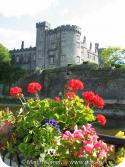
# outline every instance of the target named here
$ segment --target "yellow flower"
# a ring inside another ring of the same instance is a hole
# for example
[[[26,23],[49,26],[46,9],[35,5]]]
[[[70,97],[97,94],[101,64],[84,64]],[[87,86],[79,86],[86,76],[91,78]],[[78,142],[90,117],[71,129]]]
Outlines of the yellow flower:
[[[122,162],[124,158],[125,157],[118,157],[116,160],[117,165],[118,164]]]
[[[124,139],[125,135],[124,137],[124,132],[120,131],[114,136],[119,137],[123,137]]]
[[[0,118],[2,118],[2,111],[0,111]]]

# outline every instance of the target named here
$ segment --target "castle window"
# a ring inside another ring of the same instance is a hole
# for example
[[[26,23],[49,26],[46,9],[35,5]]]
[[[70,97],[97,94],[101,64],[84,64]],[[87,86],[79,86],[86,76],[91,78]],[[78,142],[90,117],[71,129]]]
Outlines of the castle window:
[[[54,55],[51,55],[49,58],[49,64],[54,64]]]
[[[88,58],[91,59],[91,55],[92,54],[88,53]]]
[[[80,48],[80,42],[76,42],[77,49],[78,48]]]
[[[93,60],[95,60],[95,55],[93,55]]]
[[[65,59],[65,55],[61,55],[61,61],[64,61]]]
[[[80,63],[80,56],[77,56],[77,63]]]
[[[19,63],[19,56],[16,56],[16,63]]]

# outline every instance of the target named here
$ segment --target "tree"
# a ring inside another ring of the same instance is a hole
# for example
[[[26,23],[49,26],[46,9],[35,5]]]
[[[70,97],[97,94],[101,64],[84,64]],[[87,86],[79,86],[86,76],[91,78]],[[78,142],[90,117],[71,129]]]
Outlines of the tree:
[[[119,67],[125,66],[125,50],[118,50],[116,51],[111,54],[110,53],[109,61],[110,61],[112,66]]]
[[[121,50],[121,48],[119,47],[110,47],[103,49],[100,55],[102,59],[104,66],[108,66],[106,67],[111,66],[112,62],[112,59],[109,57],[116,51]]]
[[[5,48],[1,43],[0,45],[0,62],[5,62],[10,63],[11,59],[10,53],[9,52],[7,48]]]
[[[0,84],[2,84],[3,85],[2,94],[5,94],[6,88],[11,86],[13,83],[17,81],[21,78],[25,76],[26,72],[25,70],[19,67],[13,66],[11,63],[11,56],[7,48],[5,48],[1,43],[0,46]]]
[[[26,71],[23,69],[19,67],[13,66],[12,65],[7,63],[8,62],[2,62],[4,63],[0,63],[0,83],[4,84],[3,85],[2,94],[5,94],[6,88],[9,87],[9,89],[12,85],[14,83],[20,79],[20,78],[25,77]]]

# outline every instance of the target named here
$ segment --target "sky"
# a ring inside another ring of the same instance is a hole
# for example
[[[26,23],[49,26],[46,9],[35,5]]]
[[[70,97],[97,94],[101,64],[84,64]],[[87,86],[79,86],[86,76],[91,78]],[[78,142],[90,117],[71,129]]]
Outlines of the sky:
[[[21,44],[21,41],[25,41],[25,47],[35,46],[36,40],[36,22],[46,21],[50,23],[52,28],[54,28],[58,26],[67,24],[76,25],[82,28],[82,35],[81,40],[83,40],[83,36],[86,36],[88,47],[90,42],[95,43],[99,43],[100,48],[104,47],[115,46],[125,48],[125,23],[124,19],[125,15],[125,0],[0,0],[0,42],[9,49],[20,48]]]

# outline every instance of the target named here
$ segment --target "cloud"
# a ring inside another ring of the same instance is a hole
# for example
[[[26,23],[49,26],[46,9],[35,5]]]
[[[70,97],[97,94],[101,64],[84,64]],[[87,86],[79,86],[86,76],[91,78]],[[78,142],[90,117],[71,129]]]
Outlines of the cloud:
[[[29,47],[30,45],[35,46],[34,41],[35,43],[35,32],[31,32],[18,30],[8,29],[0,28],[0,43],[1,43],[6,47],[9,49],[16,48],[20,48],[21,44],[21,40],[22,42],[25,38],[25,45],[26,43],[25,47]]]
[[[47,10],[50,6],[52,6],[56,4],[56,0],[5,0],[0,2],[0,15],[7,16],[7,17],[16,16],[29,15],[35,16],[36,15],[43,11]]]
[[[107,47],[108,46],[114,45],[115,46],[120,46],[125,47],[125,39],[123,35],[125,31],[125,25],[124,21],[125,9],[124,11],[125,1],[123,0],[114,0],[114,2],[106,5],[106,6],[102,8],[92,12],[82,17],[83,22],[80,22],[80,18],[78,21],[80,25],[83,29],[83,34],[86,34],[87,38],[93,41],[100,42],[100,44]]]

